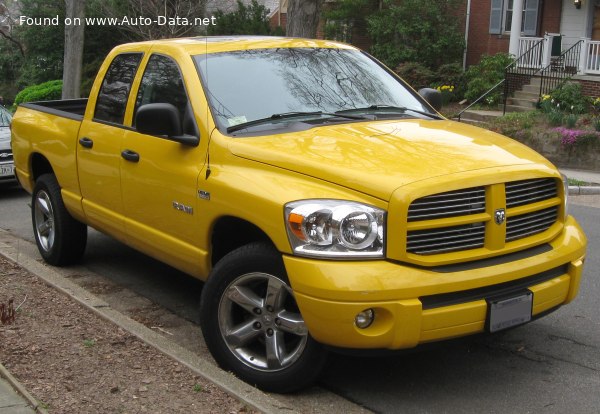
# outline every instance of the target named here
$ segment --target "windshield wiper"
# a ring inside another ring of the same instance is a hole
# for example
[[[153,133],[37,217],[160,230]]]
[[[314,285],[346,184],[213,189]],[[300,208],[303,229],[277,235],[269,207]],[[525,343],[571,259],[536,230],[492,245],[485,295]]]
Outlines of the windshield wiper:
[[[265,118],[262,118],[227,127],[226,131],[230,133],[253,126],[263,124],[270,123],[274,121],[290,119],[297,117],[324,116],[347,118],[345,119],[361,120],[370,119],[363,116],[351,115],[340,113],[334,113],[319,111],[294,111],[296,112],[277,113]]]
[[[376,104],[366,107],[349,109],[337,111],[336,114],[342,114],[354,112],[360,112],[383,111],[404,112],[408,111],[426,116],[435,119],[442,119],[441,117],[433,113],[427,112],[412,108],[395,106],[383,104]]]

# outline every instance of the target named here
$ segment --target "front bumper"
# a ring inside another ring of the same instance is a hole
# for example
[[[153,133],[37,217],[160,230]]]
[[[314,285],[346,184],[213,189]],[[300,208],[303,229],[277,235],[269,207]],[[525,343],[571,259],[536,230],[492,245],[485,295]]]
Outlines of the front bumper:
[[[484,332],[488,307],[486,299],[497,293],[526,288],[533,292],[533,317],[574,300],[578,292],[585,254],[586,238],[576,221],[569,216],[561,234],[543,248],[507,261],[500,258],[475,264],[456,265],[450,269],[444,268],[431,269],[387,261],[342,262],[317,260],[288,256],[284,257],[285,266],[299,307],[309,331],[318,342],[341,348],[400,349],[413,347],[419,344]],[[375,321],[367,329],[360,329],[354,325],[355,315],[368,308],[375,309]]]

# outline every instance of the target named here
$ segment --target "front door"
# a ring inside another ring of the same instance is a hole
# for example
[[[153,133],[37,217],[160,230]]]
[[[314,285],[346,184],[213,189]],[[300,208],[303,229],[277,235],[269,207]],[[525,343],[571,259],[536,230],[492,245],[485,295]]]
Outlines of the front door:
[[[153,103],[170,103],[178,109],[184,134],[199,136],[198,130],[178,65],[169,57],[154,53],[149,59],[138,89],[132,123],[134,127],[124,135],[123,150],[136,155],[122,163],[121,172],[124,211],[126,216],[125,225],[130,245],[191,274],[199,274],[204,252],[198,249],[198,209],[197,181],[205,160],[200,147],[192,147],[160,137],[142,134],[135,131],[135,115],[140,106]]]

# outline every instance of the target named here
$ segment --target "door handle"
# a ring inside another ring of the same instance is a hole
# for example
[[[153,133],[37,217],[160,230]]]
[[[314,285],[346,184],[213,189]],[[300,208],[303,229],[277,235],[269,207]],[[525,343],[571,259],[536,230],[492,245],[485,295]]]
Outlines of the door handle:
[[[93,146],[93,142],[90,138],[84,137],[79,139],[79,144],[84,147],[87,148],[92,148]]]
[[[131,150],[125,150],[121,152],[121,155],[125,160],[133,162],[139,162],[140,157],[138,153]]]

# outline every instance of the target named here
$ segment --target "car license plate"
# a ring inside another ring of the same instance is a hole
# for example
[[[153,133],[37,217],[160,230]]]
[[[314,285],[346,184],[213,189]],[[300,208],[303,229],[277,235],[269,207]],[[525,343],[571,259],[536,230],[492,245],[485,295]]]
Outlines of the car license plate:
[[[494,332],[498,331],[529,322],[532,316],[533,292],[528,292],[521,295],[501,300],[493,300],[489,302],[489,331]]]
[[[0,177],[10,176],[14,175],[14,165],[1,165],[0,168]]]

